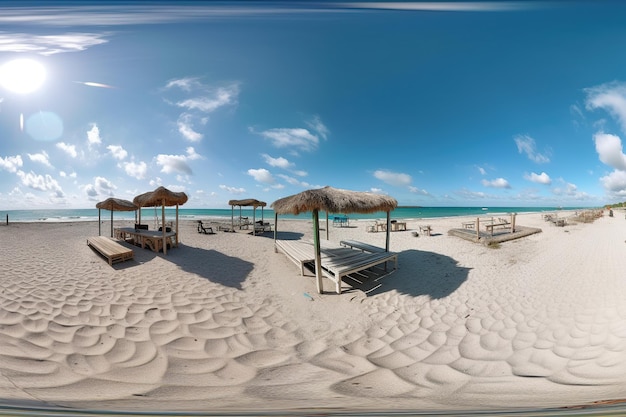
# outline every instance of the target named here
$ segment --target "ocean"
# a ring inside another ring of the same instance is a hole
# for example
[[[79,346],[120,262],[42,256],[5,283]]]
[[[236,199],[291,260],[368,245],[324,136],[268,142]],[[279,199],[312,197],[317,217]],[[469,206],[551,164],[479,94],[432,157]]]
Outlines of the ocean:
[[[427,207],[403,207],[397,208],[391,212],[391,218],[404,220],[466,216],[478,216],[501,215],[509,213],[542,212],[553,212],[557,210],[579,210],[590,209],[586,207]],[[98,209],[59,209],[25,210],[0,210],[0,223],[9,222],[61,222],[98,221]],[[193,209],[179,208],[179,220],[199,220],[230,221],[232,213],[236,219],[240,216],[247,217],[251,220],[254,214],[252,209],[236,208],[234,212],[229,209]],[[350,213],[348,217],[352,219],[379,219],[386,218],[386,212],[376,212],[369,214]],[[142,222],[161,216],[161,208],[143,208],[141,214]],[[135,211],[128,212],[118,211],[113,213],[114,220],[135,220]],[[255,219],[274,219],[274,211],[268,208],[262,211],[259,207],[256,211]],[[299,215],[280,215],[280,219],[310,219],[311,213],[303,213]],[[165,214],[166,220],[175,218],[175,208],[165,208]],[[100,210],[101,221],[109,220],[112,213],[106,210]],[[331,217],[340,213],[328,213]],[[326,215],[322,212],[320,218]]]

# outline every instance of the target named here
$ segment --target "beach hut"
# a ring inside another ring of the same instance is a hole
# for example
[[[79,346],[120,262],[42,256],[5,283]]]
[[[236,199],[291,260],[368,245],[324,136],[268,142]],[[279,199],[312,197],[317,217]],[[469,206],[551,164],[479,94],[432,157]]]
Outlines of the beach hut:
[[[101,235],[101,218],[100,214],[102,209],[111,211],[111,237],[113,237],[113,211],[135,211],[139,208],[132,202],[127,200],[115,198],[109,198],[105,200],[96,204],[96,208],[98,208],[98,213],[99,235]]]
[[[161,223],[163,235],[163,251],[165,255],[167,252],[165,218],[165,206],[176,206],[175,238],[176,246],[178,245],[178,212],[179,206],[185,203],[188,199],[187,195],[183,192],[175,192],[171,191],[166,188],[161,186],[153,191],[144,193],[135,197],[132,202],[140,209],[143,207],[162,207],[162,221]],[[139,219],[141,223],[141,211],[140,210]]]
[[[234,208],[238,205],[240,212],[239,216],[240,222],[240,228],[241,230],[242,207],[253,207],[253,226],[257,220],[255,220],[257,206],[262,208],[261,216],[262,215],[261,219],[263,222],[263,210],[266,205],[266,202],[261,201],[254,199],[244,199],[242,200],[230,200],[228,204],[231,205],[231,227],[234,232]],[[253,227],[253,234],[255,234],[255,228]]]
[[[345,190],[327,186],[323,188],[309,190],[274,201],[271,205],[275,213],[275,220],[274,239],[276,240],[279,214],[292,214],[296,215],[306,212],[312,212],[315,259],[315,270],[318,292],[323,293],[319,225],[319,211],[323,210],[327,213],[372,213],[381,211],[386,212],[386,222],[387,220],[385,250],[389,252],[390,226],[390,212],[397,207],[397,201],[391,197],[374,193]]]

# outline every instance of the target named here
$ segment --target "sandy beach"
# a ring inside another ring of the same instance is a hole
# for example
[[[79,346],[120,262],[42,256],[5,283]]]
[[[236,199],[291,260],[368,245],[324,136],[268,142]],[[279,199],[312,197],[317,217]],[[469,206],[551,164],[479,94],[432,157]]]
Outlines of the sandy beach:
[[[562,228],[545,221],[540,213],[518,214],[517,225],[541,228],[539,233],[490,247],[449,235],[447,231],[475,218],[451,218],[407,221],[407,231],[391,232],[390,249],[399,253],[399,268],[379,281],[356,289],[344,284],[342,294],[335,294],[332,282],[325,280],[325,294],[317,294],[314,275],[300,276],[299,268],[283,254],[274,252],[273,232],[258,236],[240,233],[197,234],[195,222],[180,222],[180,245],[164,254],[132,246],[135,259],[111,266],[85,243],[88,237],[98,235],[98,223],[16,223],[0,226],[0,398],[9,402],[88,408],[135,410],[280,410],[317,408],[386,410],[474,410],[563,407],[626,398],[626,222],[623,211],[612,217],[605,215],[591,223],[571,222]],[[353,239],[384,247],[385,233],[368,233],[369,220],[356,220],[347,227],[329,227],[330,242]],[[278,228],[281,238],[312,239],[312,220],[306,215],[300,220],[279,220]],[[424,224],[431,224],[432,236],[412,235]],[[102,222],[102,235],[109,235],[109,222]],[[129,222],[115,221],[116,226],[130,226]]]

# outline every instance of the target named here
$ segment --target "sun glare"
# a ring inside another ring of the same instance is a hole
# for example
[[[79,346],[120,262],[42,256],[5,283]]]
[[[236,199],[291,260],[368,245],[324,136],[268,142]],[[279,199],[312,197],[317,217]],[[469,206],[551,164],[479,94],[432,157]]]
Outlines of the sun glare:
[[[20,94],[25,94],[30,93],[38,89],[44,83],[46,76],[45,68],[38,62],[31,59],[14,59],[0,66],[0,85],[5,89]]]

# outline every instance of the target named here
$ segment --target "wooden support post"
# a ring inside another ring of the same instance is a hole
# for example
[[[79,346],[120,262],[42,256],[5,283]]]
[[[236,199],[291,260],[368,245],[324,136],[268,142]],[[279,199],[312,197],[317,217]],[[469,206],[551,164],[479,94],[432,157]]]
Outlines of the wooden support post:
[[[179,223],[179,219],[178,214],[179,204],[176,204],[176,228],[175,233],[176,233],[175,237],[176,247],[178,247],[179,241],[179,226],[178,228]]]
[[[480,221],[478,217],[476,219],[476,227],[477,241],[480,237],[479,229],[480,225]]]
[[[515,227],[516,213],[512,213],[511,218],[511,233],[514,233],[515,231]]]
[[[317,288],[319,294],[323,293],[322,271],[321,264],[321,250],[320,246],[319,225],[319,213],[317,209],[314,209],[312,214],[313,218],[313,222],[314,232],[313,230],[315,257],[315,269]]]

